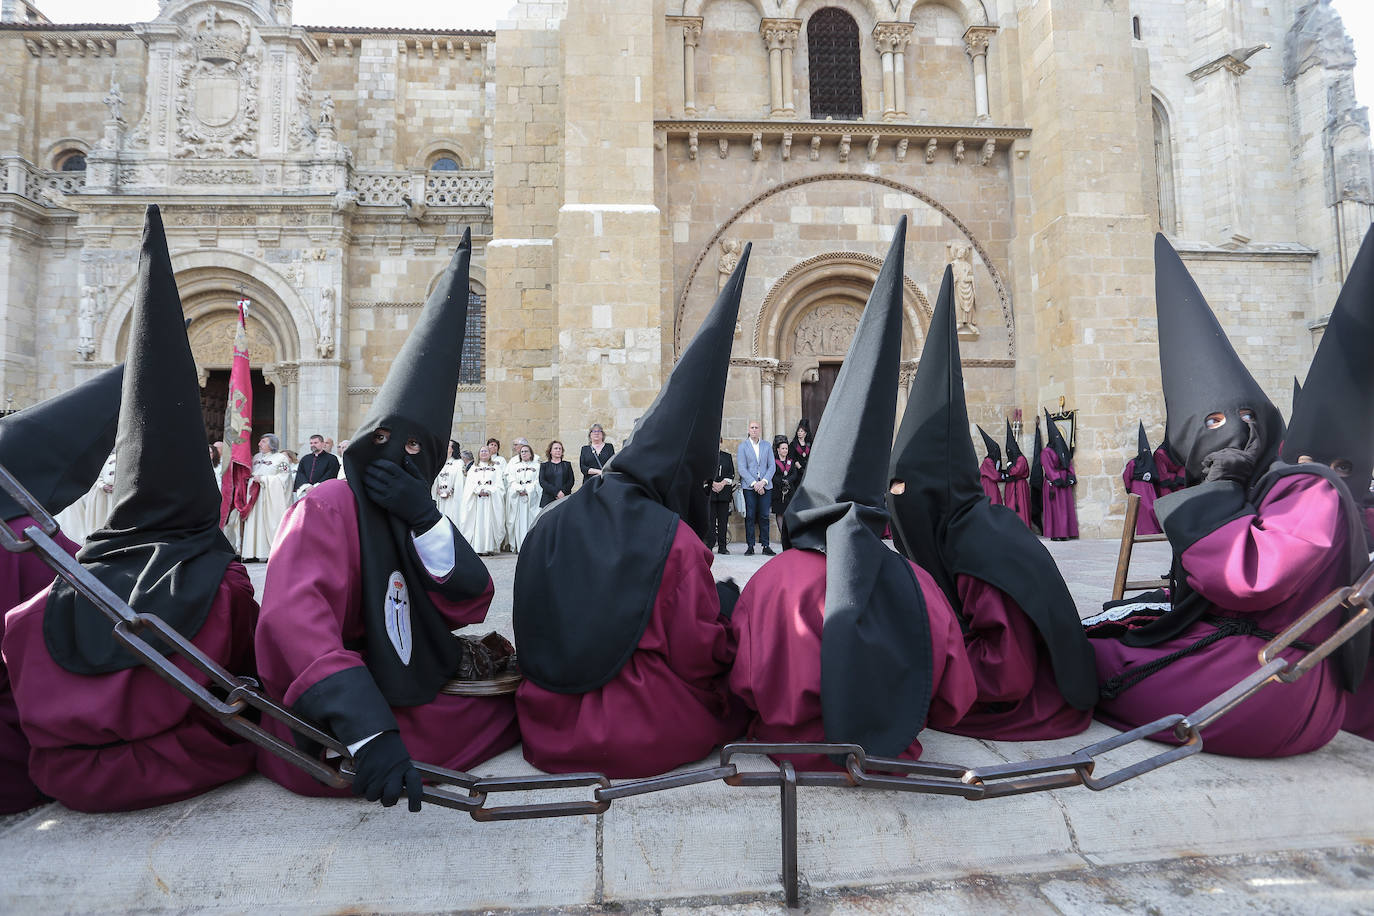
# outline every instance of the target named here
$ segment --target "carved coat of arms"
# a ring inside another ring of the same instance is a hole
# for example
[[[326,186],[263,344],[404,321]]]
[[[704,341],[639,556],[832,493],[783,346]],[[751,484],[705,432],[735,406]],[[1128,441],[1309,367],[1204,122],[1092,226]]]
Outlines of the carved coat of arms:
[[[250,42],[250,28],[247,20],[210,7],[204,16],[191,22],[185,30],[187,41],[181,46],[176,98],[178,139],[174,154],[180,158],[238,158],[254,156],[257,124],[258,52]]]

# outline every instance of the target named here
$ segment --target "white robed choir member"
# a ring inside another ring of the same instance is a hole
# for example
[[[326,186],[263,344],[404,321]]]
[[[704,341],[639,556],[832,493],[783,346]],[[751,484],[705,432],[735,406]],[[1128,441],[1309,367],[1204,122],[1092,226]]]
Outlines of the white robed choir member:
[[[254,457],[252,465],[252,478],[258,485],[257,499],[244,521],[240,555],[246,559],[267,559],[278,527],[290,501],[290,489],[293,478],[287,456],[279,450],[279,442],[274,434],[265,434],[259,441],[259,451]]]
[[[518,553],[526,535],[532,526],[539,513],[541,491],[538,481],[539,462],[528,444],[521,444],[515,459],[508,463],[506,470],[506,505],[505,520],[506,541],[510,549]]]
[[[87,533],[103,527],[113,506],[113,495],[115,482],[116,464],[115,452],[111,452],[94,485],[83,499],[85,527]]]
[[[477,554],[492,554],[500,550],[504,534],[504,491],[501,472],[491,461],[487,449],[482,447],[477,460],[468,471],[464,483],[461,533]]]
[[[462,509],[464,498],[464,480],[463,463],[461,459],[450,457],[441,468],[435,481],[432,493],[436,505],[442,514],[446,517],[461,531],[463,514]]]

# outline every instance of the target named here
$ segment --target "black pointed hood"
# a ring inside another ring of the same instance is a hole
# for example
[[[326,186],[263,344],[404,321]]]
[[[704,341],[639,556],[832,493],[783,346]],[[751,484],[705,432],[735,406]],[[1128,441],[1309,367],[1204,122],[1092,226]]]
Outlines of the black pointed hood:
[[[668,558],[682,524],[692,524],[698,511],[705,511],[703,483],[713,477],[719,455],[723,404],[731,347],[751,248],[747,245],[738,264],[648,411],[640,418],[627,445],[610,460],[601,475],[589,478],[572,495],[547,507],[527,536],[518,558],[513,599],[513,623],[524,677],[551,692],[582,695],[613,680],[633,654],[651,618]],[[588,615],[586,595],[598,595],[595,614]]]
[[[1138,432],[1137,452],[1134,461],[1132,475],[1133,479],[1148,482],[1154,482],[1158,480],[1159,475],[1155,464],[1153,447],[1151,447],[1142,421],[1139,421]]]
[[[711,476],[719,451],[724,399],[731,350],[745,275],[752,246],[747,243],[735,268],[690,344],[686,347],[653,403],[635,424],[630,440],[612,459],[607,468],[636,482],[666,507],[686,520],[691,497],[702,493],[701,482]]]
[[[1045,415],[1047,434],[1047,444],[1055,453],[1058,458],[1061,469],[1068,470],[1072,457],[1072,452],[1054,420],[1046,408]]]
[[[1039,416],[1037,414],[1033,444],[1033,454],[1031,463],[1030,482],[1033,494],[1040,492],[1043,485],[1043,467],[1040,460],[1040,456],[1044,446]]]
[[[1343,459],[1351,464],[1346,484],[1358,502],[1367,503],[1374,462],[1374,229],[1367,233],[1338,296],[1300,393],[1295,390],[1294,407],[1282,450],[1283,460],[1295,464],[1302,455],[1325,465]]]
[[[1005,421],[1005,446],[1006,464],[1008,468],[1018,460],[1023,457],[1023,453],[1015,436],[1009,420]]]
[[[357,506],[367,667],[378,688],[391,706],[414,706],[430,702],[458,668],[460,647],[447,622],[428,595],[433,589],[453,600],[475,597],[456,593],[460,583],[472,582],[472,576],[453,574],[438,588],[418,557],[408,525],[372,501],[365,488],[367,467],[387,459],[431,486],[443,465],[448,451],[468,309],[471,233],[467,230],[393,362],[367,416],[353,436],[342,460]],[[456,561],[466,569],[480,563],[462,537],[455,537]],[[386,443],[376,443],[374,433],[379,427],[391,431]],[[416,455],[407,454],[406,442],[413,438],[421,447]]]
[[[1008,595],[1033,622],[1049,650],[1057,684],[1064,698],[1078,709],[1089,709],[1097,700],[1096,658],[1083,632],[1075,604],[1057,566],[1041,542],[1009,508],[992,505],[980,486],[978,462],[971,443],[952,291],[952,273],[947,269],[891,458],[889,478],[901,482],[902,493],[889,493],[895,544],[909,558],[931,574],[963,621],[968,619],[958,593],[957,579],[961,574],[987,582]]]
[[[115,446],[118,465],[111,512],[103,527],[91,534],[76,558],[136,611],[156,614],[187,637],[193,637],[203,624],[234,552],[218,527],[220,495],[206,469],[205,432],[198,381],[159,210],[150,205],[145,220]],[[138,660],[115,643],[107,619],[60,579],[50,593],[43,626],[49,653],[60,666],[79,674],[105,673],[135,666]]]
[[[1226,447],[1244,447],[1249,439],[1249,428],[1240,415],[1242,410],[1252,411],[1265,447],[1255,468],[1257,476],[1271,465],[1284,435],[1281,415],[1245,367],[1179,256],[1162,234],[1155,235],[1156,299],[1161,375],[1166,408],[1166,446],[1171,455],[1184,467],[1188,484],[1202,480],[1202,461],[1213,452]],[[1209,430],[1204,422],[1212,413],[1222,413],[1227,420],[1220,426]]]
[[[983,440],[985,448],[985,458],[991,458],[998,468],[1002,468],[1002,453],[1001,448],[995,440],[980,426],[977,426],[978,431]]]
[[[70,390],[31,407],[25,408],[0,420],[0,464],[4,465],[50,514],[56,516],[91,489],[114,445],[124,368],[123,364],[106,370]],[[0,519],[11,520],[27,513],[6,494],[0,491]]]
[[[892,757],[908,747],[925,725],[932,693],[932,646],[925,600],[910,565],[880,540],[886,524],[887,465],[894,424],[902,329],[903,267],[906,218],[898,226],[821,419],[806,472],[785,516],[792,548],[814,549],[826,554],[826,572],[821,685],[822,718],[827,741],[857,743],[873,754]]]

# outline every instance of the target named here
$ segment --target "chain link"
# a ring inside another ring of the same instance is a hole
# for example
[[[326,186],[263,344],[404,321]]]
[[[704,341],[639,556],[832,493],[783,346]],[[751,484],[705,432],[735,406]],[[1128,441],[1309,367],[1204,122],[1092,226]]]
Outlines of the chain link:
[[[1374,619],[1374,567],[1373,563],[1352,586],[1337,589],[1268,642],[1259,653],[1259,668],[1190,714],[1173,714],[1060,756],[974,767],[935,762],[871,757],[857,744],[733,742],[721,748],[717,765],[615,784],[601,773],[484,777],[423,763],[414,764],[424,778],[423,801],[465,812],[479,822],[603,814],[614,801],[721,780],[732,787],[778,787],[782,817],[783,881],[789,905],[797,904],[796,791],[798,787],[860,788],[953,796],[975,801],[1080,786],[1101,791],[1203,751],[1203,729],[1273,682],[1292,683],[1314,668]],[[336,789],[350,786],[355,772],[347,748],[329,734],[268,697],[254,678],[233,675],[156,615],[137,613],[55,543],[59,525],[1,465],[0,484],[36,522],[17,534],[6,521],[0,521],[0,547],[11,552],[34,551],[111,621],[116,640],[224,727]],[[743,755],[825,755],[844,763],[840,771],[800,771],[785,758],[776,770],[740,770],[733,759]],[[1170,737],[1178,743],[1104,775],[1095,772],[1100,757],[1148,739]],[[591,800],[538,802],[499,806],[489,804],[490,795],[515,792],[537,793],[592,787]],[[338,756],[337,766],[305,753],[244,715],[253,710]],[[1303,635],[1335,611],[1355,612],[1331,636],[1293,660],[1279,653],[1303,651],[1295,645]],[[144,637],[150,637],[184,660],[183,668]]]

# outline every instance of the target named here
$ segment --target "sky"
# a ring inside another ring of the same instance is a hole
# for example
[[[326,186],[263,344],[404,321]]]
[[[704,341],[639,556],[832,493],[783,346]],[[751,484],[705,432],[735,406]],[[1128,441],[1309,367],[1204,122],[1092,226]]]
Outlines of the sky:
[[[514,5],[514,0],[461,0],[443,7],[454,10],[449,21],[439,18],[434,0],[389,0],[383,5],[387,13],[384,22],[379,14],[380,6],[371,0],[294,0],[294,22],[304,25],[422,27],[450,27],[472,29],[491,29]],[[151,20],[157,14],[157,0],[34,0],[39,9],[55,22],[130,22]],[[1356,95],[1361,104],[1374,107],[1374,0],[1333,0],[1333,5],[1341,16],[1350,35],[1354,38],[1359,62],[1356,69]]]

